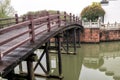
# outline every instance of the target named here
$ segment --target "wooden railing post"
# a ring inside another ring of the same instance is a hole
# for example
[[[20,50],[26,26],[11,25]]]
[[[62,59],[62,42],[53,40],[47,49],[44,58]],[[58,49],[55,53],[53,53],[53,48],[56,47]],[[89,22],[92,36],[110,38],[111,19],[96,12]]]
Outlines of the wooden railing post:
[[[18,18],[18,14],[15,14],[15,19],[17,25],[19,22]]]
[[[73,15],[73,23],[75,23],[75,15]]]
[[[58,27],[60,27],[61,23],[60,17],[60,13],[61,12],[57,11],[58,17]]]
[[[35,41],[35,37],[34,26],[33,21],[33,17],[30,13],[28,16],[29,21],[30,19],[29,29],[31,29],[31,30],[30,34],[29,32],[31,39],[32,37],[31,42],[32,43],[36,42]]]
[[[65,27],[67,23],[66,15],[66,12],[64,12],[64,17]]]
[[[22,18],[22,22],[26,21],[26,16],[23,16]]]
[[[0,48],[0,50],[0,62],[2,57],[1,50]]]
[[[50,16],[48,10],[47,12],[47,16],[48,16],[47,20],[48,24],[47,25],[48,31],[49,33],[51,28],[50,23]]]
[[[70,12],[70,24],[72,21],[72,14]]]
[[[78,23],[78,17],[76,15],[76,23]]]

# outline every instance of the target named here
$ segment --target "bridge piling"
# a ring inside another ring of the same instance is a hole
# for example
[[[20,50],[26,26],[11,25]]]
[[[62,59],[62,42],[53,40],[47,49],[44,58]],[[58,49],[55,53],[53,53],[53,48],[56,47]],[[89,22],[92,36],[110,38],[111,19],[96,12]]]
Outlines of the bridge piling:
[[[23,71],[22,63],[20,63],[19,66],[19,73],[22,73]]]
[[[46,58],[46,62],[47,72],[47,76],[49,76],[50,69],[50,65],[49,61],[50,61],[49,57],[49,53],[48,49],[49,45],[49,42],[46,42],[45,45]]]
[[[62,78],[63,77],[62,74],[62,65],[61,52],[61,42],[60,37],[61,37],[59,33],[57,37],[58,50],[58,63],[59,73],[59,77]]]
[[[30,80],[34,80],[35,79],[33,67],[33,62],[34,61],[30,60],[31,56],[29,58],[28,56],[27,62],[27,66],[28,74],[27,79]]]
[[[76,29],[75,28],[73,29],[74,35],[74,54],[76,54]]]
[[[14,77],[15,77],[14,74],[14,70],[13,70],[7,74],[6,78],[9,80],[15,80]]]
[[[81,45],[80,38],[80,34],[81,36],[80,31],[80,29],[78,29],[77,33],[78,33],[77,37],[78,35],[78,40],[79,48],[81,46],[80,43]]]
[[[67,30],[66,33],[66,38],[67,50],[67,55],[69,52],[69,34]]]

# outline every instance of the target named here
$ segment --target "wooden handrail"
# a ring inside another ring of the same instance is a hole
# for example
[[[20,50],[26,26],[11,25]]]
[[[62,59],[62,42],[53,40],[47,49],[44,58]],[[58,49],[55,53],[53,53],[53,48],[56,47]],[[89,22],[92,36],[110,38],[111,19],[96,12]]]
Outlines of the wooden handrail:
[[[28,26],[30,23],[30,21],[24,21],[26,22],[19,23],[5,28],[1,29],[0,30],[0,34],[2,34],[14,29],[19,28],[24,26]]]
[[[11,47],[7,50],[1,53],[0,55],[4,56],[15,49],[27,42],[31,40],[33,38],[28,38],[22,41],[17,44],[15,44],[15,45]]]
[[[23,32],[12,37],[8,39],[1,42],[0,41],[0,46],[1,46],[17,38],[26,34],[30,32],[31,30],[30,29],[28,30]]]
[[[50,32],[52,28],[56,27],[60,27],[63,21],[64,21],[64,25],[66,26],[67,22],[74,23],[79,23],[80,21],[78,17],[75,17],[75,15],[72,15],[70,12],[70,15],[67,15],[67,14],[65,11],[64,14],[61,15],[60,13],[58,10],[56,14],[49,14],[49,11],[46,16],[43,17],[33,18],[33,16],[31,15],[28,16],[28,20],[27,21],[21,22],[19,24],[19,18],[17,14],[16,13],[16,17],[15,18],[3,19],[4,20],[15,19],[16,23],[15,25],[12,25],[8,27],[1,29],[0,30],[0,35],[4,35],[4,33],[6,33],[12,30],[15,30],[17,28],[29,27],[28,28],[27,30],[22,32],[23,33],[18,33],[18,34],[12,37],[10,37],[10,38],[0,42],[0,46],[1,46],[10,42],[16,39],[25,35],[25,34],[29,34],[29,35],[26,40],[25,38],[23,41],[19,42],[8,49],[2,52],[0,52],[0,60],[2,56],[4,56],[17,48],[25,43],[31,41],[29,42],[34,43],[35,41],[36,36],[43,33],[44,32]],[[48,26],[44,29],[39,31],[40,27],[43,27],[44,25]],[[55,25],[52,26],[52,23],[55,22]],[[61,17],[62,15],[63,19],[61,19]],[[35,31],[38,30],[38,32]],[[23,18],[22,16],[21,18]],[[0,20],[2,20],[1,18]]]

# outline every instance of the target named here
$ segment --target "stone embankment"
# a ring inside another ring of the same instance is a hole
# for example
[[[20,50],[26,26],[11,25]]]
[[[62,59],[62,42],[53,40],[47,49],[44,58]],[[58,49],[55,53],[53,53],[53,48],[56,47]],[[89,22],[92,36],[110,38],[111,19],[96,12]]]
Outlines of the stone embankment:
[[[120,39],[120,24],[117,23],[113,24],[109,24],[109,23],[105,25],[102,25],[97,22],[90,22],[88,23],[87,21],[87,24],[83,24],[83,25],[85,28],[83,34],[82,32],[80,38],[81,42],[88,43],[98,43],[104,41],[104,42],[109,41],[119,41]]]

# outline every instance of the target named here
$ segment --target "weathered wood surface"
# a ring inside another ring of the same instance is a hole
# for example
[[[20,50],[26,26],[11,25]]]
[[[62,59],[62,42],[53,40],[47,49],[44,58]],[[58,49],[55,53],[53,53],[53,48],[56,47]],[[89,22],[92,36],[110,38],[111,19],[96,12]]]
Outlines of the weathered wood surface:
[[[35,19],[32,18],[32,16],[29,16],[28,21],[25,21],[11,26],[4,29],[0,29],[0,76],[3,77],[15,68],[19,63],[23,61],[37,49],[43,45],[45,43],[51,39],[49,38],[51,38],[64,31],[73,28],[81,28],[82,31],[83,29],[83,28],[79,19],[73,15],[73,17],[70,13],[70,16],[67,16],[66,13],[63,15],[62,16],[64,16],[64,19],[62,20],[60,19],[61,15],[58,11],[57,14],[48,15],[43,17],[39,17]],[[66,20],[67,18],[69,19],[68,21]]]
[[[47,32],[44,32],[36,37],[35,43],[30,43],[28,42],[21,46],[17,48],[5,56],[4,56],[0,62],[0,75],[3,76],[4,76],[13,69],[15,68],[13,67],[16,67],[20,62],[24,60],[38,48],[41,46],[51,38],[58,34],[59,33],[67,29],[76,28],[74,27],[81,28],[78,26],[72,25],[74,26],[69,27],[69,25],[65,27],[64,26],[58,27],[59,26],[54,27],[50,32],[45,31]],[[8,38],[14,35],[15,34],[19,33],[27,29],[28,28],[19,28],[21,29],[17,29],[9,32],[0,36],[0,41],[3,41]],[[14,40],[8,44],[7,44],[0,46],[1,51],[3,51],[8,48],[12,46],[14,44],[15,44],[20,41],[29,36],[29,34],[27,34],[23,36],[16,40]],[[41,29],[43,28],[39,29],[39,30],[43,30]]]

